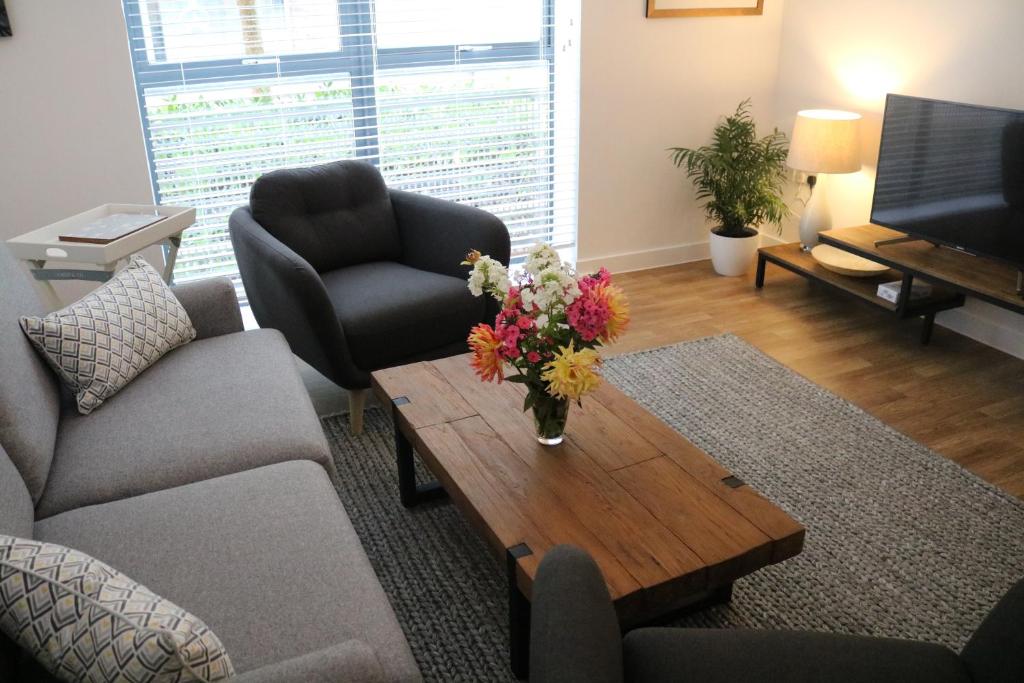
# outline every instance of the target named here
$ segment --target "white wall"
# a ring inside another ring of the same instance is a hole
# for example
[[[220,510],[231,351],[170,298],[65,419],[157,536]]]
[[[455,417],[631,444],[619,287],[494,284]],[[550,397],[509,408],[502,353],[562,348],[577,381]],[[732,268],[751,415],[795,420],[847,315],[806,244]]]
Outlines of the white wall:
[[[0,40],[0,241],[107,202],[149,203],[153,200],[121,6],[117,0],[6,0],[14,35]],[[59,283],[65,292],[74,291]],[[148,255],[159,259],[158,251]]]
[[[828,177],[830,202],[836,227],[868,223],[885,92],[1024,109],[1024,40],[1020,39],[1024,20],[1024,3],[1020,0],[898,0],[787,0],[784,8],[775,107],[777,126],[789,132],[796,110],[820,106],[860,111],[865,117],[863,134],[864,169],[858,174]],[[939,323],[1024,358],[1024,317],[971,299],[966,307],[940,315]]]
[[[720,115],[731,113],[742,99],[753,97],[755,114],[766,121],[772,117],[783,6],[782,0],[767,0],[764,16],[646,19],[640,0],[583,0],[582,33],[579,229],[578,256],[582,268],[599,264],[621,271],[707,257],[708,228],[682,172],[671,165],[666,148],[674,146],[704,145]]]
[[[117,0],[64,1],[54,0],[6,0],[15,36],[0,39],[0,123],[4,132],[0,160],[0,238],[5,239],[107,201],[152,202],[152,196],[121,6]]]

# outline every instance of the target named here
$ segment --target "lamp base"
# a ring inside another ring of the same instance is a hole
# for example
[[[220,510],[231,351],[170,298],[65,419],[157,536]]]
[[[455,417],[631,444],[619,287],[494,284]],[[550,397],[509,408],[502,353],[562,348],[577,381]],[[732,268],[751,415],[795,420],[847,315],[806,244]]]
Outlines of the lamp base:
[[[832,225],[831,215],[827,199],[827,193],[822,189],[820,180],[815,176],[808,176],[808,183],[811,189],[810,195],[799,224],[799,234],[802,250],[808,252],[819,243],[818,235],[821,231],[831,229]]]

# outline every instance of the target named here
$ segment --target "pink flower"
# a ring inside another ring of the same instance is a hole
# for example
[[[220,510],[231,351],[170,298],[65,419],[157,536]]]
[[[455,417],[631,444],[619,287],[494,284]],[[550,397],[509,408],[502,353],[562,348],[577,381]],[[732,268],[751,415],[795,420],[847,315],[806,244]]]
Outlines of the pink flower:
[[[567,321],[580,335],[583,340],[588,342],[605,335],[608,329],[609,320],[614,316],[609,299],[608,293],[611,281],[611,275],[607,269],[602,268],[595,274],[582,277],[579,281],[581,296],[566,309]]]
[[[526,316],[520,316],[516,322],[517,325],[520,329],[525,330],[532,328],[535,322],[530,318]]]
[[[526,355],[527,360],[531,363],[537,363],[541,360],[541,356],[538,352],[534,351],[529,351]]]
[[[611,313],[606,301],[600,295],[600,288],[592,287],[587,287],[581,296],[566,309],[567,321],[580,335],[584,341],[591,341],[603,334],[606,329]]]
[[[516,314],[506,315],[509,311],[504,311],[498,316],[494,332],[496,337],[501,341],[501,352],[504,357],[512,359],[518,358],[521,354],[518,344],[524,335],[521,329],[513,322],[509,322],[509,319],[514,320],[517,318]]]

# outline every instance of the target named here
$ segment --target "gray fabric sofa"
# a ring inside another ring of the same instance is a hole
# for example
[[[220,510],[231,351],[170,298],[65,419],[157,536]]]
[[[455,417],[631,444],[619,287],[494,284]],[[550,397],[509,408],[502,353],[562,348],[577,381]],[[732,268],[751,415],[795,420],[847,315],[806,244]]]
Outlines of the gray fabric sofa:
[[[242,681],[417,681],[421,678],[404,635],[333,486],[334,467],[329,448],[285,338],[275,330],[244,332],[233,288],[228,280],[211,280],[175,289],[198,331],[197,340],[171,352],[89,416],[79,415],[19,328],[18,315],[43,313],[28,277],[4,246],[0,246],[0,505],[0,533],[62,544],[93,555],[202,618],[223,641]],[[43,680],[28,657],[0,635],[0,680]]]
[[[992,610],[960,654],[936,644],[893,639],[806,632],[667,628],[640,628],[622,637],[616,615],[598,566],[583,550],[570,546],[559,546],[546,553],[533,586],[530,665],[530,683],[672,683],[683,680],[704,683],[813,683],[824,680],[839,683],[1018,683],[1024,680],[1024,580],[1011,589]]]
[[[500,219],[482,210],[418,194],[389,189],[377,169],[366,162],[342,161],[313,167],[275,171],[258,178],[251,191],[249,205],[235,210],[230,219],[230,232],[247,296],[260,327],[281,330],[297,355],[336,384],[350,390],[352,431],[360,431],[362,406],[372,370],[467,352],[466,337],[475,323],[493,321],[499,306],[487,297],[473,297],[466,287],[467,267],[459,265],[472,248],[509,265],[511,237]]]

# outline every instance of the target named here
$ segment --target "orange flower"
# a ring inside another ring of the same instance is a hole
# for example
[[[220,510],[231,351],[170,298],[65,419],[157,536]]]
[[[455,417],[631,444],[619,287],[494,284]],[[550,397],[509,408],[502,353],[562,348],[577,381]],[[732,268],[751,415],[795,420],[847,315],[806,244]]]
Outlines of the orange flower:
[[[499,384],[503,379],[503,360],[499,352],[503,342],[496,335],[494,329],[488,324],[478,324],[471,331],[467,340],[473,355],[470,362],[482,381],[492,381],[496,378]]]
[[[601,296],[604,300],[610,313],[604,333],[600,337],[602,343],[613,342],[626,330],[630,321],[628,301],[623,291],[615,285],[603,284],[599,286]]]

